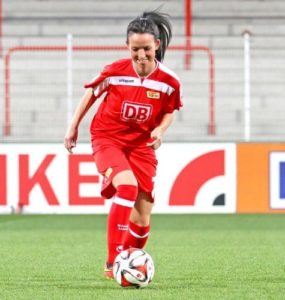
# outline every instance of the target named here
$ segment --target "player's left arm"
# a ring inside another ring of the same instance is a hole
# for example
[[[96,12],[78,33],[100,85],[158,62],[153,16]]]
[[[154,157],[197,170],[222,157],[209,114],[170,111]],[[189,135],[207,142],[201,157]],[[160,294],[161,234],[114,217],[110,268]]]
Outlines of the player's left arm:
[[[162,137],[165,132],[167,129],[171,124],[173,120],[174,114],[174,112],[170,113],[166,113],[163,115],[161,123],[155,128],[152,131],[150,135],[151,141],[152,142],[147,143],[147,146],[151,147],[155,150],[159,148],[162,142]]]

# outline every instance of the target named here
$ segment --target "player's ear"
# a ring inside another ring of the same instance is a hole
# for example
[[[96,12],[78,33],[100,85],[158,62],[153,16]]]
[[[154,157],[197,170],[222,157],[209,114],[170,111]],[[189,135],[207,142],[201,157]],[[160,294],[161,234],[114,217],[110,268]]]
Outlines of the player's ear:
[[[129,46],[129,34],[127,34],[126,39],[126,44],[128,48]]]
[[[127,38],[126,43],[126,45],[129,50],[130,50],[129,40]]]
[[[155,42],[155,50],[158,50],[160,46],[160,39],[156,39]]]

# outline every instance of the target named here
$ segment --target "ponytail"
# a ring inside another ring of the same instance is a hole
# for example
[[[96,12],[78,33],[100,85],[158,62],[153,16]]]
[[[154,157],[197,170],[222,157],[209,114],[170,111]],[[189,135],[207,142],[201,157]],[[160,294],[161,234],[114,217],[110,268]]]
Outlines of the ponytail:
[[[160,40],[160,46],[155,55],[156,59],[161,62],[163,61],[166,50],[169,44],[172,37],[172,28],[171,24],[169,20],[169,14],[160,13],[157,8],[156,10],[143,12],[143,14],[130,22],[127,28],[127,41],[128,43],[128,38],[130,34],[135,33],[147,33],[152,34],[155,38]]]

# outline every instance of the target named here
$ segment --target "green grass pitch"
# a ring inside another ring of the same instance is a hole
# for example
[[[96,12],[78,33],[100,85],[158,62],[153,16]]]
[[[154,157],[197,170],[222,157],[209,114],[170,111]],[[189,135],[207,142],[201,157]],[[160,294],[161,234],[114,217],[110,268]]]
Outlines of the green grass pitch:
[[[105,259],[106,238],[106,216],[100,215],[1,215],[0,220],[0,299],[112,299],[160,300],[175,299],[275,299],[285,299],[285,215],[152,215],[152,230],[146,250],[154,257],[156,270],[154,281],[145,289],[123,289],[113,281],[107,280],[103,277],[103,267]]]

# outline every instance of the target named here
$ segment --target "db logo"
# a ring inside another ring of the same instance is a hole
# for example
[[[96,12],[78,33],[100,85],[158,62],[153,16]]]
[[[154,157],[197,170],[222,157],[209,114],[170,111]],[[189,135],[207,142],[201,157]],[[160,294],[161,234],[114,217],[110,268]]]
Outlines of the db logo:
[[[145,122],[150,119],[151,114],[152,110],[152,106],[148,104],[140,104],[124,101],[123,104],[122,109],[121,116],[124,121],[128,121]]]

